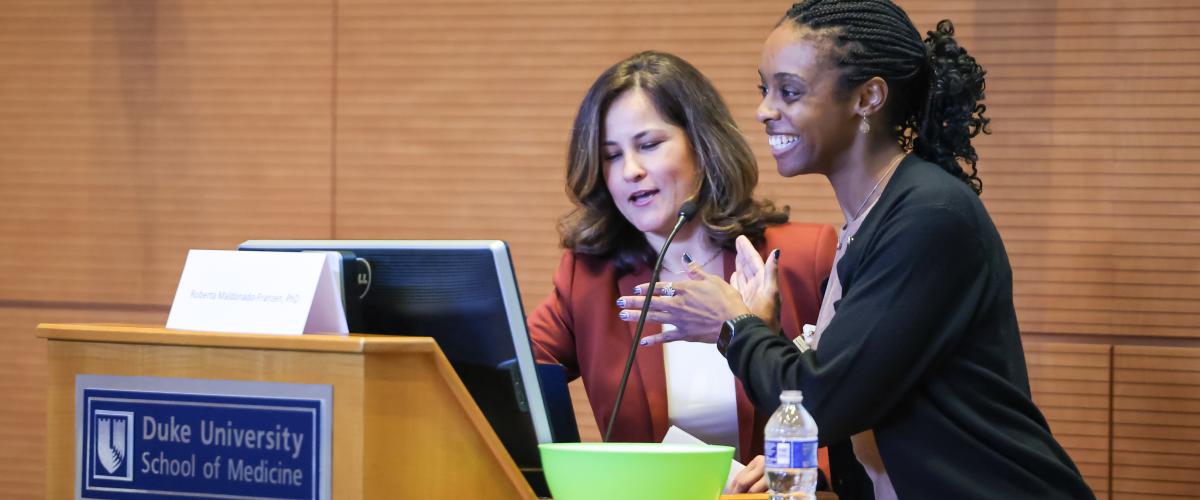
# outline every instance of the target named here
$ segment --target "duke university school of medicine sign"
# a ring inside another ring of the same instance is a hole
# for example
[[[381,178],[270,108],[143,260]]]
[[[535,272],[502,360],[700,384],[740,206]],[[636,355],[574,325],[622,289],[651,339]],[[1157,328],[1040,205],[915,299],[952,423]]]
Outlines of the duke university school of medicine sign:
[[[79,375],[76,381],[76,444],[77,498],[125,499],[158,496],[213,498],[325,499],[330,493],[330,433],[332,393],[331,386],[258,382]]]

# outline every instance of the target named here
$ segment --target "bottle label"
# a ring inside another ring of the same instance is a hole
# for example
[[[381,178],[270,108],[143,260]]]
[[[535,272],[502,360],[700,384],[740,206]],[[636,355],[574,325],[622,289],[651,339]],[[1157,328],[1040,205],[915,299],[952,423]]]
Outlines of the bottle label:
[[[818,467],[817,458],[818,441],[814,439],[807,440],[765,440],[765,466],[769,468],[786,468],[790,469],[801,468],[814,468]]]

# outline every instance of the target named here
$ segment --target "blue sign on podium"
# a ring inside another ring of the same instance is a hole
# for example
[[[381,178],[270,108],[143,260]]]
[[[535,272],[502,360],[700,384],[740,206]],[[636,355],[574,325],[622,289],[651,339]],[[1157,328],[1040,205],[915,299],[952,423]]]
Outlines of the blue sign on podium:
[[[76,498],[121,499],[176,497],[242,499],[327,499],[330,495],[330,435],[332,386],[317,385],[141,377],[78,375],[76,382],[76,433],[77,477]]]

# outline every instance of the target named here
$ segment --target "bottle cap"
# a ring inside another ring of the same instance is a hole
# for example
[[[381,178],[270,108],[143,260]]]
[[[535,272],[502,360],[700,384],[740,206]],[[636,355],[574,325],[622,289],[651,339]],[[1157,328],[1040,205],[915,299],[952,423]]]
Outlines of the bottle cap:
[[[783,390],[780,397],[781,402],[786,403],[800,403],[802,400],[802,392],[798,390]]]

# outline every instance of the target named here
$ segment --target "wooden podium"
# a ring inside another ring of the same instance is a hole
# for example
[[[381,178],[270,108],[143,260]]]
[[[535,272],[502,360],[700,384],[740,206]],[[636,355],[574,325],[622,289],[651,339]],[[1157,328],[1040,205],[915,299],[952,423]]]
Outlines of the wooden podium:
[[[446,498],[535,499],[534,493],[433,339],[425,337],[345,336],[290,336],[185,332],[145,326],[80,324],[41,324],[38,336],[47,339],[49,364],[46,498],[72,498],[76,480],[75,383],[77,374],[320,384],[332,385],[332,499]]]

